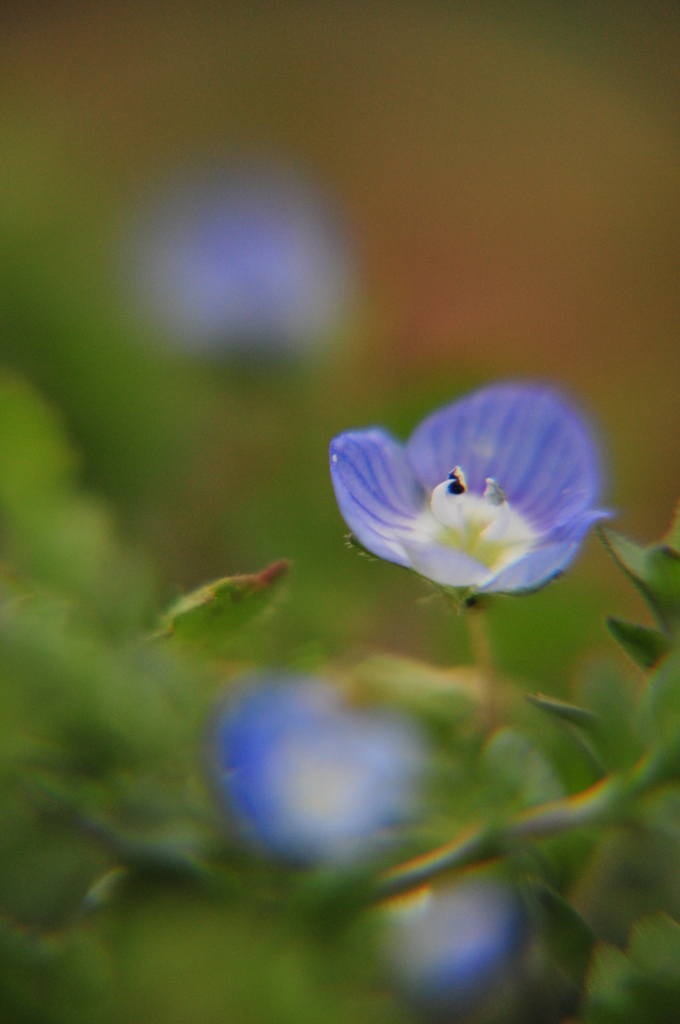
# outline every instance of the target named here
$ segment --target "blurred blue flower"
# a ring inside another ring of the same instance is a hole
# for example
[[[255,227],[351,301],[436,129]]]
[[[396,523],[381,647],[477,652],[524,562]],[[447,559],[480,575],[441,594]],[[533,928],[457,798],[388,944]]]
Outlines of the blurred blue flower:
[[[405,819],[413,810],[413,796],[425,762],[422,735],[413,724],[390,712],[346,709],[334,687],[296,676],[259,680],[255,687],[221,709],[216,724],[213,753],[219,793],[232,817],[252,840],[275,855],[303,865],[346,861],[367,855],[388,838],[387,830]]]
[[[590,524],[607,514],[592,507],[598,496],[600,480],[594,441],[580,416],[551,391],[535,385],[501,383],[478,391],[430,415],[414,431],[405,447],[380,428],[343,433],[332,441],[330,449],[331,475],[340,511],[353,534],[368,551],[411,569],[441,585],[484,592],[528,592],[538,589],[563,570],[575,554]]]
[[[494,1022],[503,1019],[502,1008],[512,1003],[512,996],[516,994],[520,960],[528,945],[530,931],[527,912],[517,893],[503,882],[477,879],[462,882],[451,888],[431,892],[414,907],[397,912],[387,934],[386,949],[389,969],[397,987],[407,999],[425,1010],[444,1012],[448,1021],[458,1019],[476,1009],[485,1020],[484,1008],[492,1011]]]
[[[328,204],[304,178],[274,163],[241,162],[223,171],[206,172],[181,181],[161,195],[137,229],[133,256],[135,284],[151,314],[176,344],[188,349],[211,352],[238,351],[253,355],[268,353],[288,354],[323,347],[343,326],[350,304],[352,270],[348,244]]]

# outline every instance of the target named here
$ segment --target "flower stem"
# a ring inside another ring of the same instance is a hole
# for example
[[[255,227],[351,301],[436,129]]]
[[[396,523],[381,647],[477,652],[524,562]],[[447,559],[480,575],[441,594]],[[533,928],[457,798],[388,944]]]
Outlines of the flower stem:
[[[471,650],[475,664],[478,668],[483,682],[484,692],[484,705],[486,713],[486,725],[489,732],[497,728],[501,721],[501,696],[502,688],[497,677],[494,667],[492,651],[489,635],[487,610],[483,604],[469,606],[465,611],[470,641]]]
[[[379,900],[395,896],[424,884],[440,874],[502,855],[518,840],[546,838],[574,828],[616,820],[625,801],[626,787],[625,781],[616,776],[609,776],[578,795],[551,802],[525,811],[511,819],[505,826],[471,828],[449,843],[383,873],[378,883],[377,896]]]

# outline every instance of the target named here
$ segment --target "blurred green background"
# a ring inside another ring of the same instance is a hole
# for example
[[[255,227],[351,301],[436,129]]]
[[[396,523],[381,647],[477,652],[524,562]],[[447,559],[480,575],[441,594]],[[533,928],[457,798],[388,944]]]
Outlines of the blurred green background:
[[[82,455],[85,481],[113,505],[124,533],[148,551],[158,573],[160,603],[219,575],[257,570],[274,558],[292,557],[296,569],[271,631],[267,659],[309,667],[385,649],[447,665],[472,658],[464,625],[418,580],[393,565],[369,562],[346,549],[327,470],[327,442],[342,429],[380,423],[404,437],[426,412],[475,385],[507,375],[553,380],[589,413],[601,437],[608,506],[620,511],[617,527],[645,542],[664,533],[680,488],[679,430],[680,14],[674,5],[658,3],[421,3],[23,4],[3,8],[0,48],[0,363],[27,376],[57,408]],[[347,231],[356,262],[357,297],[332,347],[307,361],[208,359],[171,349],[131,301],[121,267],[122,240],[137,208],[174,170],[228,160],[237,151],[293,162],[319,186]],[[583,662],[613,650],[601,623],[607,612],[649,620],[592,537],[573,570],[535,598],[498,600],[491,621],[497,663],[533,687],[568,695]]]

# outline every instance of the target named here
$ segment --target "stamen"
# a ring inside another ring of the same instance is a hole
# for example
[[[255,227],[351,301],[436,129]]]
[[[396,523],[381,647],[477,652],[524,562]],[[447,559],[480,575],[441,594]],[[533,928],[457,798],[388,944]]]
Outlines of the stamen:
[[[509,508],[505,493],[496,480],[490,477],[486,479],[486,487],[484,493],[484,497],[494,511],[494,517],[491,521],[480,533],[480,537],[487,541],[499,541],[505,536],[510,520]]]
[[[506,502],[506,496],[503,490],[497,482],[492,478],[486,478],[486,487],[484,493],[484,498],[488,500],[493,506],[499,506]]]
[[[466,481],[464,472],[459,466],[455,466],[448,476],[450,482],[447,489],[449,494],[458,495],[465,493],[467,489]]]

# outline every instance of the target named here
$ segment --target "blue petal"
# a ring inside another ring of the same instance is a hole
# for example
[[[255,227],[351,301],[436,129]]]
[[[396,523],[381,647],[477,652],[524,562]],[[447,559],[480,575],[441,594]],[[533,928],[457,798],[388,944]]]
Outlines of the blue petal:
[[[516,562],[510,565],[489,581],[475,588],[481,592],[527,593],[537,590],[563,571],[576,554],[584,536],[591,524],[609,513],[593,510],[584,514],[566,527],[561,527],[552,532],[547,540]]]
[[[487,476],[496,479],[510,500],[541,533],[568,522],[592,504],[599,491],[599,474],[594,443],[582,419],[551,391],[541,387],[518,384],[499,384],[481,390],[429,416],[417,427],[407,445],[407,457],[424,488],[432,489],[444,479],[456,464],[463,468],[471,491],[482,494]]]
[[[403,546],[413,569],[421,575],[443,586],[466,588],[473,586],[480,586],[491,575],[488,567],[470,555],[455,548],[434,543],[425,543],[414,541],[406,541]]]
[[[365,548],[382,558],[406,566],[409,562],[400,540],[415,533],[415,522],[425,503],[424,493],[406,457],[404,448],[392,437],[380,429],[343,433],[333,440],[330,447],[330,465],[332,481],[340,511],[350,529]]]

